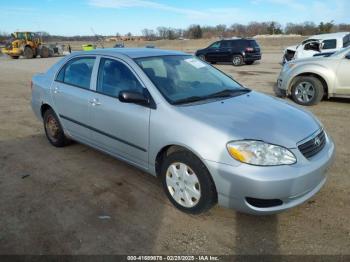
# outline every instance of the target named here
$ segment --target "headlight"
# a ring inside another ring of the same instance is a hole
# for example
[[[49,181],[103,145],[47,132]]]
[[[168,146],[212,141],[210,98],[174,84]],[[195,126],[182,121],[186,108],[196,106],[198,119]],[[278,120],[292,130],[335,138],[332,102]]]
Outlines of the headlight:
[[[294,68],[296,64],[295,63],[287,62],[289,63],[285,63],[282,70],[284,72],[288,70],[293,68],[293,66]]]
[[[227,148],[230,155],[235,159],[241,162],[254,165],[265,166],[290,165],[296,163],[296,159],[293,153],[287,149],[283,147],[266,143],[261,141],[249,140],[242,140],[228,143]]]

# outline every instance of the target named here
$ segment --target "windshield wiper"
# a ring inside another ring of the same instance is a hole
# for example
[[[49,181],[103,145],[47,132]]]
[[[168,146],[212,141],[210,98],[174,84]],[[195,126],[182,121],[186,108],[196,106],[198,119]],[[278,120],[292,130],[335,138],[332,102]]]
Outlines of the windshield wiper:
[[[199,101],[203,99],[205,99],[205,97],[199,96],[190,96],[192,97],[183,98],[185,99],[180,99],[174,102],[173,104],[176,105],[188,103]]]
[[[232,97],[236,95],[241,95],[239,94],[250,92],[251,90],[246,88],[244,89],[225,89],[221,91],[209,95],[203,96],[193,96],[175,101],[173,104],[177,105],[182,104],[188,103],[195,102],[208,99],[226,97]]]
[[[216,93],[211,94],[205,97],[208,98],[225,97],[230,97],[236,94],[238,94],[250,92],[250,90],[248,89],[225,89]]]

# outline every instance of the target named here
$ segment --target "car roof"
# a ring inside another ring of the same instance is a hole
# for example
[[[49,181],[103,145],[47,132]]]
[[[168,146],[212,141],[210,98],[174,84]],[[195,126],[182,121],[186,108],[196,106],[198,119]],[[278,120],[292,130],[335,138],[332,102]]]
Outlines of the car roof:
[[[96,49],[89,51],[76,52],[75,54],[78,55],[82,54],[107,55],[113,56],[118,55],[123,55],[127,56],[131,58],[152,57],[157,56],[180,55],[190,55],[188,54],[180,51],[172,50],[168,50],[153,48],[108,48],[104,49]]]
[[[230,38],[226,39],[221,39],[221,41],[237,41],[244,40],[245,42],[245,40],[249,41],[254,40],[255,42],[255,39],[249,38]]]
[[[315,39],[322,40],[332,38],[342,38],[350,33],[348,32],[339,32],[337,33],[333,33],[325,34],[315,35],[308,38],[309,39]]]

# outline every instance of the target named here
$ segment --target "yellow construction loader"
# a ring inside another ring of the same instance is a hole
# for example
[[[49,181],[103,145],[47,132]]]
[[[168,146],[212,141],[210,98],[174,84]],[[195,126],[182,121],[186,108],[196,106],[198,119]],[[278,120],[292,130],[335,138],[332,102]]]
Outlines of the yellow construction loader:
[[[1,51],[4,55],[5,53],[14,59],[18,59],[21,55],[28,59],[34,58],[40,55],[40,57],[45,58],[49,57],[52,52],[49,47],[44,45],[40,37],[36,34],[32,32],[16,32],[11,35],[11,39]]]

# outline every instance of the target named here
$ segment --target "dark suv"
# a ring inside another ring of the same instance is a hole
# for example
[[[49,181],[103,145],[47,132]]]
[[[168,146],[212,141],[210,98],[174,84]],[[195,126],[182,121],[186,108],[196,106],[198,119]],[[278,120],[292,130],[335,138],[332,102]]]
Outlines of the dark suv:
[[[260,48],[257,42],[253,39],[231,39],[227,40],[222,40],[215,42],[208,47],[204,49],[197,50],[195,54],[197,56],[201,59],[212,63],[219,62],[231,62],[235,66],[239,66],[244,63],[250,65],[256,61],[261,59],[261,53]]]

